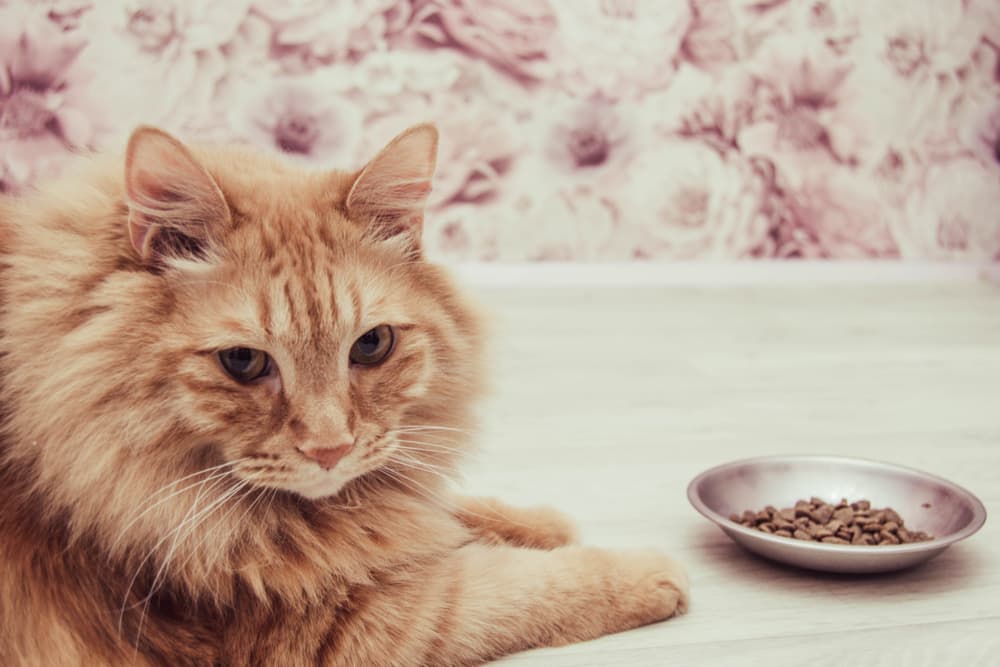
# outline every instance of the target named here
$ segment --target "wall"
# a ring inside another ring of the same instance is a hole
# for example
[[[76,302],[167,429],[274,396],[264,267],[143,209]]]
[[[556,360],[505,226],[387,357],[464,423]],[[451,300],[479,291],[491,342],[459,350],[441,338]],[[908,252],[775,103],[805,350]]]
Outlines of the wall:
[[[444,134],[426,244],[436,256],[454,260],[828,258],[1000,259],[1000,3],[995,0],[588,0],[228,0],[224,2],[0,1],[0,188],[14,192],[60,169],[71,150],[120,147],[127,130],[139,122],[159,124],[187,138],[248,142],[317,168],[359,166],[383,142],[410,123],[433,118]]]

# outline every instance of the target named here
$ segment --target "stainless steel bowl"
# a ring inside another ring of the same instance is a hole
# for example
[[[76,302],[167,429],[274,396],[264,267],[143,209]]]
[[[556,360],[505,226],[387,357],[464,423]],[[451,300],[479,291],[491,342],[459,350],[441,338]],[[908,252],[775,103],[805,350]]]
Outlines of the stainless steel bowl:
[[[937,556],[954,543],[975,533],[985,523],[986,511],[981,501],[964,488],[931,474],[891,464],[861,459],[820,456],[779,456],[742,460],[715,467],[697,476],[688,486],[688,498],[697,511],[715,523],[731,538],[743,547],[764,557],[803,568],[839,573],[875,573],[907,568]],[[834,504],[843,498],[850,500],[869,499],[874,507],[891,507],[900,513],[908,529],[927,532],[934,536],[933,541],[889,546],[854,546],[817,543],[775,536],[744,527],[729,520],[730,515],[749,509],[756,511],[768,506],[789,507],[797,500],[813,496]]]

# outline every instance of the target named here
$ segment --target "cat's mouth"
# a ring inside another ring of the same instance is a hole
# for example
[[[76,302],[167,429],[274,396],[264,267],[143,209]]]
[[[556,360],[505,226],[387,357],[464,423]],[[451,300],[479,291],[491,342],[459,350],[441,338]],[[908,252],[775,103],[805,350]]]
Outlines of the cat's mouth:
[[[297,448],[288,453],[280,454],[261,452],[250,453],[243,459],[234,462],[233,472],[236,477],[256,487],[274,488],[295,493],[309,499],[317,499],[335,496],[350,482],[388,464],[398,454],[399,442],[391,433],[384,433],[363,443],[356,444],[347,451],[326,452],[305,454]]]

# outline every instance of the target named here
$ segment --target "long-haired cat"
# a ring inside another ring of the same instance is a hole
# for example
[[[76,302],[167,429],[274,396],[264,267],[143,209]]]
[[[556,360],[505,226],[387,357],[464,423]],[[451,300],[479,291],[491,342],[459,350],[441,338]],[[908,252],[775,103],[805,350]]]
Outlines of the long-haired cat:
[[[551,510],[517,510],[494,501],[451,496],[444,481],[465,449],[481,384],[482,335],[474,313],[444,273],[423,258],[419,234],[436,155],[437,132],[425,124],[399,135],[359,172],[304,173],[246,150],[192,149],[157,129],[139,128],[131,137],[124,161],[98,162],[81,174],[19,199],[0,199],[0,665],[473,665],[510,652],[583,640],[668,618],[686,607],[686,576],[671,560],[653,551],[617,552],[574,545],[570,522]]]

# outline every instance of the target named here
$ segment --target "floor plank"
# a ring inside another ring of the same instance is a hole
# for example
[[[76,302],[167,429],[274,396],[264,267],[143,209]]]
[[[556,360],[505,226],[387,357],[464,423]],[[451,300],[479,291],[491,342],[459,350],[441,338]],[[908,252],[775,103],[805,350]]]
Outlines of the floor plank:
[[[991,512],[1000,509],[1000,285],[971,285],[581,289],[488,288],[476,292],[494,315],[494,392],[484,411],[483,444],[468,466],[464,490],[524,504],[545,503],[564,509],[580,522],[586,542],[612,546],[655,546],[673,554],[688,566],[693,582],[693,611],[681,619],[579,645],[522,654],[504,662],[527,665],[661,665],[825,664],[1000,665],[1000,527],[990,520],[979,534],[916,570],[878,577],[843,577],[790,570],[746,555],[689,507],[684,494],[687,482],[704,468],[737,458],[778,453],[831,453],[887,460],[935,472],[974,491]]]

